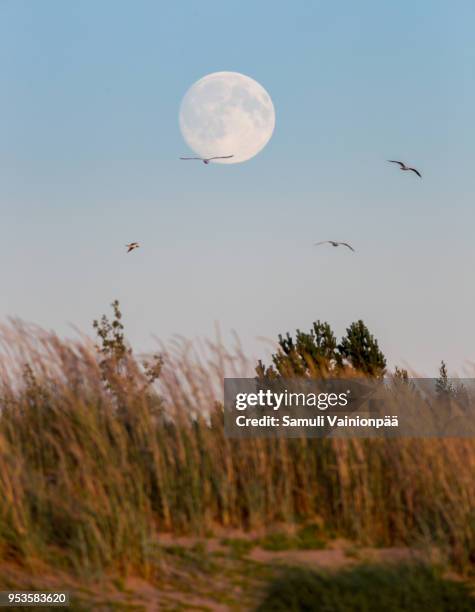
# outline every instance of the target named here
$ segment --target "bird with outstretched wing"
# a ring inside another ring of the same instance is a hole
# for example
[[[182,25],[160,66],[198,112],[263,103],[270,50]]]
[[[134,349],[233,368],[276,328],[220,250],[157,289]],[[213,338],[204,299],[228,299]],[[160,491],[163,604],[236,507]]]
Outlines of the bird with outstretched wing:
[[[337,247],[341,245],[345,246],[354,252],[355,252],[355,249],[349,244],[345,242],[334,241],[330,240],[324,240],[326,241],[321,241],[314,244],[314,246],[316,246],[324,244],[330,244],[335,247]]]
[[[205,164],[209,164],[210,162],[211,161],[219,159],[229,159],[235,156],[233,155],[227,155],[225,156],[215,156],[207,158],[199,157],[180,157],[180,160],[196,160],[201,161]]]
[[[421,178],[423,178],[421,174],[416,168],[407,166],[406,164],[400,161],[396,160],[386,160],[391,163],[399,164],[400,168],[400,170],[407,171],[411,171],[413,172]]]

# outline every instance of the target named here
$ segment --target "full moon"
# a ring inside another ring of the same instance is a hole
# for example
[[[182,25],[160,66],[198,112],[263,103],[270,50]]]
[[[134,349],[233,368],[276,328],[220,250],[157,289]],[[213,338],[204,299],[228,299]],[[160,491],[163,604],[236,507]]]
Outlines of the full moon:
[[[231,159],[216,160],[215,163],[237,163],[249,160],[263,149],[273,134],[275,123],[275,113],[272,101],[266,90],[257,82],[248,76],[235,72],[215,72],[205,76],[193,84],[182,99],[179,115],[179,123],[181,132],[188,146],[198,155],[205,158],[216,156],[234,155]]]

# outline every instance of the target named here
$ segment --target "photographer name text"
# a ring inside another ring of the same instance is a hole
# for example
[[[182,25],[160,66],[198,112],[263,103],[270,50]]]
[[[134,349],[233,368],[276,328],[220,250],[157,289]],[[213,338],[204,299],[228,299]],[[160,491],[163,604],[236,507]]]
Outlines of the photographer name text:
[[[350,391],[343,393],[296,393],[287,391],[276,393],[269,390],[261,390],[255,393],[238,393],[235,397],[235,410],[243,411],[249,408],[258,408],[276,411],[283,409],[289,409],[297,407],[314,408],[321,411],[325,411],[329,409],[345,408],[349,409],[350,399]],[[238,427],[259,427],[269,428],[282,427],[296,427],[300,428],[311,427],[331,428],[338,427],[362,427],[366,428],[399,427],[398,416],[380,416],[376,418],[356,416],[325,414],[318,414],[309,418],[299,418],[288,415],[280,416],[266,414],[258,417],[251,417],[240,414],[235,418],[235,422]]]

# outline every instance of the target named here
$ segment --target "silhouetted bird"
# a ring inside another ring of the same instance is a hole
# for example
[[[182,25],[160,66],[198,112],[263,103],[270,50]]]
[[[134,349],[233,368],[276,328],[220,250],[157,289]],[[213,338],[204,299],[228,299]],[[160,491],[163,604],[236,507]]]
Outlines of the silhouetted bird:
[[[323,244],[330,244],[335,247],[337,247],[341,245],[343,245],[349,248],[350,250],[355,251],[355,249],[349,244],[345,242],[341,242],[329,240],[325,241],[322,241],[314,244],[314,246],[315,246]]]
[[[395,160],[386,160],[391,163],[395,163],[400,165],[400,170],[407,171],[411,171],[418,175],[421,179],[422,177],[422,176],[418,170],[412,167],[406,166],[403,162]]]
[[[209,164],[211,160],[220,159],[228,159],[234,157],[234,155],[228,155],[226,156],[216,156],[208,158],[196,157],[180,157],[181,160],[197,160],[201,161],[205,164]]]
[[[135,249],[139,248],[139,246],[140,246],[138,242],[133,242],[126,245],[125,245],[127,249],[127,254]]]

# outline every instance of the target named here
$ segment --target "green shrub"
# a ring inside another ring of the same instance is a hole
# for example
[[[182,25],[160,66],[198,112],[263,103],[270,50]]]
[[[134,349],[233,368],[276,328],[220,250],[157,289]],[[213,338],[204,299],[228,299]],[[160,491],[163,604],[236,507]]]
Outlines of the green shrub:
[[[407,565],[393,566],[362,566],[355,569],[346,570],[333,575],[316,573],[309,570],[293,568],[288,570],[272,583],[264,600],[257,609],[257,612],[425,612],[473,612],[475,608],[475,601],[466,584],[443,579],[435,570],[424,565]]]

